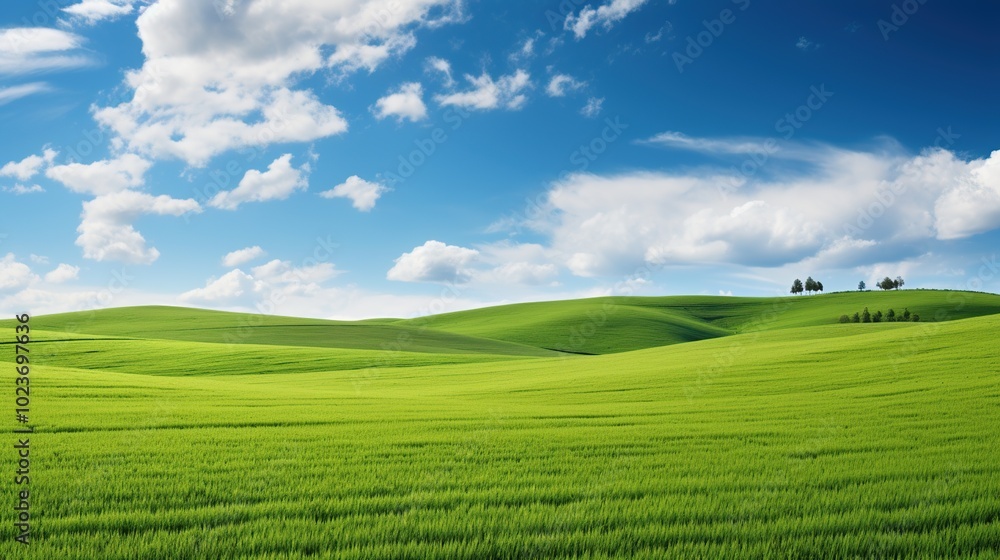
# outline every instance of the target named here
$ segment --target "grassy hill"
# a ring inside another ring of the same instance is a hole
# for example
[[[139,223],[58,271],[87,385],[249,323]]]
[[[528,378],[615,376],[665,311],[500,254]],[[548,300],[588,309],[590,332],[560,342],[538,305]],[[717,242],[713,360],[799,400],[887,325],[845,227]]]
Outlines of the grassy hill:
[[[964,294],[903,292],[899,294],[842,294],[774,300],[791,304],[774,310],[774,302],[709,298],[646,298],[620,306],[622,318],[695,322],[739,334],[598,356],[559,354],[549,357],[448,353],[398,353],[394,359],[414,361],[355,368],[350,360],[378,360],[383,351],[313,346],[237,345],[169,339],[193,328],[177,323],[159,333],[156,324],[177,311],[163,310],[143,324],[148,308],[116,311],[136,315],[101,325],[103,315],[37,318],[31,325],[49,329],[80,325],[72,341],[33,343],[32,440],[34,543],[27,549],[13,542],[10,522],[1,527],[1,558],[179,559],[184,558],[580,558],[801,557],[990,558],[1000,547],[1000,358],[993,340],[1000,327],[994,296],[970,295],[962,309],[946,298]],[[953,321],[835,325],[837,316],[860,304],[885,309],[891,304]],[[424,332],[446,326],[478,339],[491,333],[469,313],[437,317]],[[539,329],[535,344],[556,339],[571,320],[553,305],[551,330]],[[482,311],[515,327],[530,321],[531,306],[510,314]],[[327,323],[277,318],[266,329]],[[0,454],[0,472],[14,472],[13,454]],[[230,315],[217,315],[213,329],[229,330]],[[0,494],[13,497],[12,477],[3,477]],[[620,337],[647,327],[624,321]],[[585,318],[590,301],[571,303]],[[14,360],[6,342],[0,360]]]
[[[537,356],[555,355],[555,352],[500,340],[492,340],[448,332],[379,322],[349,322],[234,313],[176,307],[152,306],[117,308],[43,316],[34,319],[35,328],[47,331],[120,337],[232,344],[253,344],[370,350],[393,352],[413,352]],[[0,327],[13,322],[0,321]]]
[[[712,296],[614,297],[510,305],[411,319],[380,319],[352,322],[241,314],[172,307],[136,307],[51,315],[34,319],[38,329],[66,333],[211,343],[272,345],[403,352],[475,354],[544,357],[561,353],[608,354],[721,337],[746,332],[834,324],[842,314],[853,314],[869,306],[870,311],[907,308],[925,321],[945,321],[1000,313],[1000,296],[994,294],[929,290],[908,290],[891,292],[855,292],[779,298],[743,298]],[[0,320],[0,328],[14,323]]]
[[[439,315],[398,322],[403,325],[427,325],[433,329],[566,351],[596,354],[620,352],[725,336],[742,332],[834,324],[842,314],[851,314],[869,307],[872,312],[893,308],[901,313],[905,307],[920,315],[924,321],[958,319],[1000,313],[1000,295],[983,293],[927,290],[912,290],[893,292],[850,292],[810,296],[771,298],[747,298],[712,296],[611,297],[552,302],[518,304]]]

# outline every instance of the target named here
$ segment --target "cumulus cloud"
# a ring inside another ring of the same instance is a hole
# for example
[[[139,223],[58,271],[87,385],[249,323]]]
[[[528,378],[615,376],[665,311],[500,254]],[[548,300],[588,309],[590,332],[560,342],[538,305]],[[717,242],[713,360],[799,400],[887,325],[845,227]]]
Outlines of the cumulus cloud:
[[[398,90],[377,100],[373,112],[379,120],[392,116],[396,118],[399,123],[405,120],[416,122],[427,118],[427,109],[422,99],[423,90],[420,82],[404,83]]]
[[[132,99],[114,106],[96,108],[94,118],[113,132],[117,146],[153,157],[178,157],[193,166],[204,166],[213,156],[233,148],[315,140],[346,132],[348,124],[337,109],[323,101],[311,90],[300,85],[302,79],[321,71],[340,75],[361,70],[373,71],[387,60],[414,48],[416,28],[437,26],[461,20],[461,0],[349,0],[317,3],[310,0],[206,2],[202,0],[161,0],[147,7],[136,20],[145,58],[142,67],[126,74],[125,85],[133,92]]]
[[[330,263],[321,263],[297,267],[290,262],[275,259],[265,264],[252,268],[249,273],[237,268],[217,278],[210,278],[204,287],[185,292],[178,297],[180,302],[214,305],[238,305],[244,307],[249,307],[262,301],[282,301],[291,296],[308,297],[316,297],[324,282],[337,276],[340,272]]]
[[[320,195],[325,198],[346,198],[351,200],[354,208],[364,212],[370,212],[375,206],[377,201],[389,188],[379,183],[367,181],[355,175],[350,177],[343,183],[338,185],[332,189],[327,191],[321,192]]]
[[[547,94],[552,97],[564,97],[568,91],[572,91],[580,89],[586,86],[586,83],[578,81],[571,76],[564,74],[556,74],[551,78],[549,83],[546,88]]]
[[[259,292],[263,291],[264,287],[263,283],[256,280],[251,276],[239,269],[235,269],[220,277],[209,279],[204,288],[198,288],[182,293],[178,298],[181,302],[192,303],[251,303]]]
[[[222,264],[227,267],[235,267],[246,263],[266,255],[266,252],[259,246],[254,246],[230,252],[222,258]]]
[[[259,202],[271,200],[285,200],[296,191],[308,189],[308,175],[310,168],[308,164],[304,164],[299,168],[294,168],[291,164],[291,154],[286,154],[273,161],[265,172],[254,170],[247,171],[237,188],[231,191],[223,191],[218,193],[208,202],[209,206],[229,210],[235,210],[242,204],[248,202]]]
[[[57,29],[37,27],[17,27],[0,30],[0,75],[17,75],[56,71],[82,67],[94,63],[90,57],[75,52],[84,44],[84,38],[77,34]]]
[[[595,25],[601,25],[606,29],[610,29],[614,24],[623,19],[629,14],[637,10],[647,3],[647,0],[611,0],[610,2],[595,9],[588,5],[577,14],[570,13],[564,21],[564,29],[571,31],[577,39],[582,39]]]
[[[0,261],[0,291],[15,291],[26,287],[38,280],[38,276],[33,273],[28,265],[17,261],[14,253],[7,253]]]
[[[135,219],[144,214],[179,216],[189,212],[201,212],[198,202],[191,199],[184,200],[172,198],[166,195],[156,196],[129,190],[99,196],[92,200],[84,203],[81,223],[76,231],[80,234],[75,243],[83,249],[85,258],[101,261],[109,260],[140,264],[150,264],[158,259],[160,252],[154,247],[147,247],[145,238],[131,225]]]
[[[52,284],[59,284],[78,279],[80,268],[72,265],[61,263],[56,268],[45,275],[45,281]]]
[[[931,180],[950,180],[949,188],[935,201],[934,211],[937,236],[942,239],[958,239],[997,229],[1000,225],[1000,150],[994,152],[987,158],[964,162],[948,152],[941,151],[922,159],[915,160],[905,173],[921,178],[927,178]]]
[[[509,285],[528,285],[535,286],[550,283],[559,275],[559,267],[553,263],[554,254],[540,244],[528,243],[513,243],[508,240],[479,247],[480,255],[478,260],[487,265],[473,272],[472,276],[476,282],[487,284]]]
[[[73,21],[88,25],[92,25],[104,20],[113,20],[133,12],[134,4],[133,0],[81,0],[80,2],[63,8],[63,12],[69,15]]]
[[[276,259],[252,269],[254,277],[273,285],[292,287],[296,289],[302,289],[312,286],[316,286],[341,274],[332,263],[321,263],[297,267],[290,262]]]
[[[626,273],[644,264],[684,265],[737,264],[753,267],[778,267],[805,261],[820,266],[857,266],[886,259],[887,255],[923,253],[929,243],[961,238],[1000,228],[1000,151],[987,158],[966,161],[945,150],[931,150],[915,156],[896,150],[877,152],[849,151],[814,145],[812,157],[798,159],[789,166],[775,160],[769,176],[743,177],[734,168],[677,173],[637,172],[614,175],[575,174],[555,183],[546,196],[543,209],[523,224],[549,237],[554,262],[583,277]]]
[[[410,253],[405,253],[395,260],[395,265],[387,272],[387,279],[405,282],[449,282],[460,283],[467,282],[471,277],[471,272],[470,264],[479,256],[479,251],[458,246],[454,246],[430,239],[424,245],[414,248]]]
[[[510,110],[516,110],[521,108],[526,104],[527,96],[523,93],[531,87],[530,74],[523,70],[518,69],[515,73],[503,76],[495,81],[486,71],[478,77],[466,74],[465,78],[473,88],[468,90],[434,96],[439,104],[459,107],[470,110],[490,110],[503,108]]]
[[[58,155],[56,151],[46,148],[41,155],[31,155],[22,160],[15,162],[13,161],[6,164],[0,169],[0,176],[10,177],[14,177],[22,181],[26,181],[36,176],[44,165],[50,165],[56,156]]]
[[[445,87],[450,88],[454,86],[455,82],[452,75],[451,65],[448,61],[438,57],[429,57],[426,61],[426,65],[427,71],[441,74],[443,77]]]
[[[150,161],[134,154],[125,154],[115,159],[98,161],[88,164],[74,163],[63,165],[54,166],[47,169],[46,176],[61,183],[72,191],[96,196],[113,193],[143,185],[145,174],[152,165]]]

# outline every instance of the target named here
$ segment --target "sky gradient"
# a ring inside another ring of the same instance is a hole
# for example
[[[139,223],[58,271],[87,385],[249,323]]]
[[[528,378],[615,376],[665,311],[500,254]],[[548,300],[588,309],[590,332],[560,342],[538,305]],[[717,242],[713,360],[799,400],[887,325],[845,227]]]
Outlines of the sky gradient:
[[[995,78],[1000,70],[1000,6],[990,2],[804,2],[603,0],[599,2],[406,0],[324,2],[241,0],[55,0],[13,4],[0,17],[0,206],[0,312],[35,314],[129,305],[164,304],[330,318],[403,317],[503,303],[609,295],[711,294],[757,296],[787,294],[794,279],[813,276],[834,292],[902,274],[907,287],[1000,291],[1000,148]]]

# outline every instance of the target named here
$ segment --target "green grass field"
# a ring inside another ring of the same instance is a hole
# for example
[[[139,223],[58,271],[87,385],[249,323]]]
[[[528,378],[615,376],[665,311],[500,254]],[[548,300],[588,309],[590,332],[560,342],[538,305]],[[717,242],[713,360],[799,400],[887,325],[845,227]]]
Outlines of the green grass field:
[[[1000,538],[1000,296],[968,292],[902,291],[775,298],[672,297],[600,299],[517,305],[424,318],[353,323],[242,315],[175,308],[130,308],[32,318],[32,545],[14,543],[13,433],[0,456],[5,513],[0,559],[323,558],[998,558]],[[920,323],[837,324],[837,317],[865,308],[920,313]],[[13,369],[13,345],[4,342],[1,357]],[[13,383],[9,382],[8,423],[13,423]],[[15,321],[6,320],[0,326],[13,340]]]

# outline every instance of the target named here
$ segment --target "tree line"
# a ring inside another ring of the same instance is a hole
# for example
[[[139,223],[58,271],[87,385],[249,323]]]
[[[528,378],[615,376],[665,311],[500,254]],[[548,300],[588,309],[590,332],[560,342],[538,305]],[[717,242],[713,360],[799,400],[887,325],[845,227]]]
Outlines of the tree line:
[[[906,307],[902,314],[896,314],[894,310],[890,308],[887,313],[883,314],[881,310],[877,310],[873,315],[866,306],[861,313],[855,312],[851,317],[845,314],[840,316],[839,323],[868,323],[891,322],[919,322],[920,318],[918,314],[912,314]]]
[[[796,278],[793,283],[790,292],[796,294],[817,292],[823,292],[824,288],[822,282],[815,281],[810,275],[803,284],[800,279]],[[900,275],[893,279],[887,276],[882,280],[876,283],[876,287],[886,291],[896,289],[901,289],[905,283],[904,279]],[[862,280],[858,285],[858,291],[865,291],[867,288],[866,282]]]
[[[886,291],[894,289],[901,289],[905,282],[901,276],[898,276],[894,279],[887,276],[882,280],[876,283],[876,287]],[[866,291],[866,283],[862,280],[858,285],[858,291]]]
[[[823,292],[823,286],[822,282],[815,281],[813,278],[808,276],[804,284],[800,279],[795,279],[792,286],[791,291],[792,294],[799,294],[803,292]]]

